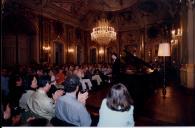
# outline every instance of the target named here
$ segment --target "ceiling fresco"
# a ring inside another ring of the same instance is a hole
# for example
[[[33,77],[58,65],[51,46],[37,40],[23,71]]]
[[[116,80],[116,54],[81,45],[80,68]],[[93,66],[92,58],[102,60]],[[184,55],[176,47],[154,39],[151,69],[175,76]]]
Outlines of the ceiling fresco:
[[[55,19],[60,19],[60,21],[77,26],[79,26],[83,29],[87,30],[91,30],[91,29],[99,19],[103,17],[108,19],[111,24],[115,27],[117,31],[128,31],[128,29],[142,28],[149,25],[153,25],[166,22],[176,22],[173,20],[177,20],[179,14],[180,4],[180,0],[3,0],[3,4],[7,5],[11,4],[12,5],[16,4],[21,5],[18,7],[28,8],[35,12],[39,14],[40,13],[45,16],[52,17]],[[6,6],[11,9],[13,6]]]

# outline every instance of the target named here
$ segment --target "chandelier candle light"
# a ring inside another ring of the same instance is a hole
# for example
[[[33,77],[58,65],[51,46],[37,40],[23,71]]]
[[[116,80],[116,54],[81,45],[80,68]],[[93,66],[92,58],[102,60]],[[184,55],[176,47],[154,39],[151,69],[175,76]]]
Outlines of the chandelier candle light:
[[[109,22],[105,19],[101,19],[103,20],[98,21],[97,25],[94,29],[93,27],[93,30],[91,34],[91,38],[93,42],[94,41],[100,44],[101,45],[106,45],[111,41],[116,40],[116,33],[114,28],[110,26],[109,27]]]

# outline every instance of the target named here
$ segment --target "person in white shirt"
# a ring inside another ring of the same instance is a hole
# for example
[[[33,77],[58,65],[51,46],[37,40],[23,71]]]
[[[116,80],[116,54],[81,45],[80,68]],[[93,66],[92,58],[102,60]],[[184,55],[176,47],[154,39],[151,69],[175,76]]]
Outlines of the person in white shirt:
[[[100,110],[99,111],[99,119],[98,126],[101,127],[130,127],[134,126],[134,121],[133,112],[134,110],[133,101],[127,89],[123,84],[119,83],[114,85],[113,85],[109,92],[107,96],[107,98],[103,99]]]
[[[92,84],[90,80],[91,79],[83,79],[84,75],[84,73],[82,69],[78,69],[74,71],[74,74],[78,76],[80,80],[82,86],[82,90],[86,90],[87,89],[87,85],[90,91],[92,88]]]
[[[97,85],[100,85],[102,81],[102,80],[100,76],[100,72],[97,68],[94,72],[94,75],[92,76],[92,80],[96,80],[97,81]]]

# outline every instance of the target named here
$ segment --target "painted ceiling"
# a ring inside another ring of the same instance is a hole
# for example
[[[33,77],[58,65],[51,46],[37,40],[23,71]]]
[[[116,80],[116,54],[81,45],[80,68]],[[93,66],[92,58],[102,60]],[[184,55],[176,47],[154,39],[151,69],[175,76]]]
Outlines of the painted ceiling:
[[[42,14],[49,17],[53,17],[55,19],[59,19],[64,22],[78,26],[87,30],[90,30],[94,26],[97,21],[103,17],[108,19],[113,26],[118,30],[123,31],[127,31],[128,29],[143,28],[144,26],[162,23],[169,22],[175,22],[179,16],[179,12],[181,0],[3,0],[3,4],[17,4],[23,7],[26,7],[39,14]]]

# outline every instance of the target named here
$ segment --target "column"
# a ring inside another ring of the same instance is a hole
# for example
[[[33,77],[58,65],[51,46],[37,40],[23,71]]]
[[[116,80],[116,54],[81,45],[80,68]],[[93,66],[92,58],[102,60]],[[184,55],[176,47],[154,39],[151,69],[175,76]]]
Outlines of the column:
[[[145,59],[145,30],[146,29],[142,30],[141,30],[140,34],[141,32],[141,36],[140,39],[141,37],[140,47],[139,45],[140,56],[144,61]]]
[[[181,13],[186,14],[182,17],[181,17],[183,24],[183,38],[181,56],[182,54],[182,64],[183,64],[180,70],[180,76],[181,84],[187,88],[191,89],[195,89],[195,38],[194,40],[195,34],[195,14],[195,10],[192,4],[194,4],[190,1],[188,1],[188,5],[186,9],[182,11],[187,11]]]

